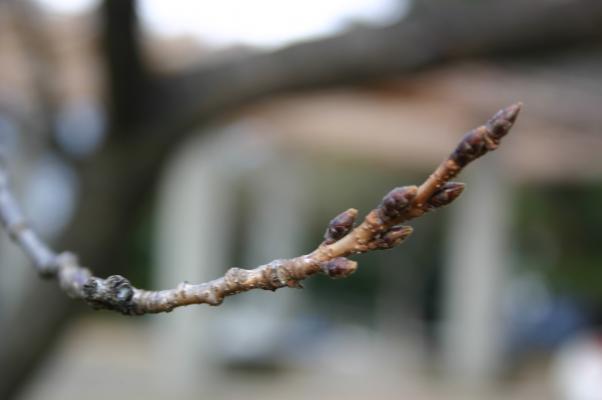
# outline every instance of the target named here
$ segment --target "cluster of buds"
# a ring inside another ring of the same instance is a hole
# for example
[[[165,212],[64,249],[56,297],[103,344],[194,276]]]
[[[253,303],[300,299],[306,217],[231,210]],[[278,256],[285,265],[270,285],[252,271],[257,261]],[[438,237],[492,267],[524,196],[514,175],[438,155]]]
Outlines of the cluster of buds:
[[[513,125],[521,108],[521,104],[517,103],[499,111],[486,122],[486,124],[474,129],[467,133],[450,156],[450,159],[456,163],[458,167],[462,168],[472,161],[480,157],[486,153],[497,148],[502,138],[509,132]]]
[[[402,187],[398,187],[392,190],[386,195],[384,197],[378,207],[378,213],[380,218],[384,221],[390,221],[400,216],[403,212],[413,201],[417,194],[418,188],[415,186],[406,186]]]

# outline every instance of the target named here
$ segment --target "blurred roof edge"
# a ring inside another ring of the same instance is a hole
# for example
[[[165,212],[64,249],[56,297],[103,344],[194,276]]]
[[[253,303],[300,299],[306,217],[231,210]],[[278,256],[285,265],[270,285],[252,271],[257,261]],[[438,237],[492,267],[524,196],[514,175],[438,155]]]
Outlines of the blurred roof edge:
[[[602,159],[598,156],[602,148],[602,115],[598,110],[602,94],[602,81],[595,75],[602,75],[602,68],[592,69],[591,73],[570,73],[578,69],[528,66],[519,63],[506,66],[481,62],[460,64],[420,74],[414,78],[389,81],[363,88],[348,88],[277,97],[248,108],[244,113],[265,124],[267,133],[284,146],[327,154],[336,154],[378,161],[399,168],[430,168],[444,158],[465,132],[481,124],[498,109],[521,100],[525,105],[514,129],[506,139],[497,156],[507,171],[508,178],[517,181],[569,182],[602,180]]]

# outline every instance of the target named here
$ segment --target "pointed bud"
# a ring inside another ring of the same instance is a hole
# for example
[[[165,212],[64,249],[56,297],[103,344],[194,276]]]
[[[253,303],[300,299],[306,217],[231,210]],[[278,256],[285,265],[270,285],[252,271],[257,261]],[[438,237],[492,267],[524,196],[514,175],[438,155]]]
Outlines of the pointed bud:
[[[452,202],[457,198],[458,198],[465,188],[465,184],[457,182],[446,182],[440,189],[434,193],[428,201],[427,204],[429,207],[436,208],[448,205]]]
[[[480,157],[489,151],[495,150],[501,140],[511,129],[515,121],[522,106],[522,103],[516,103],[499,111],[493,116],[482,126],[476,128],[467,133],[450,156],[450,159],[454,161],[459,167],[463,167],[472,161]]]
[[[389,192],[383,199],[378,209],[379,215],[383,220],[388,220],[396,218],[402,213],[405,208],[409,206],[416,196],[418,190],[416,186],[405,186],[396,188]]]
[[[353,228],[354,223],[358,213],[359,212],[355,209],[352,208],[338,215],[330,221],[329,225],[324,235],[325,244],[331,244],[336,242],[348,234]]]
[[[453,153],[449,157],[461,167],[464,167],[469,163],[485,154],[488,150],[486,136],[488,132],[487,128],[485,126],[481,126],[472,130],[466,134],[457,146]]]
[[[400,244],[408,238],[413,232],[413,228],[410,226],[393,226],[384,236],[376,241],[376,249],[390,249]]]
[[[348,259],[343,257],[338,257],[326,262],[321,265],[322,270],[325,274],[334,279],[345,278],[349,276],[355,272],[357,268],[357,262]]]
[[[523,104],[519,102],[503,109],[499,111],[487,121],[486,126],[489,133],[494,140],[498,141],[507,134],[513,125]]]

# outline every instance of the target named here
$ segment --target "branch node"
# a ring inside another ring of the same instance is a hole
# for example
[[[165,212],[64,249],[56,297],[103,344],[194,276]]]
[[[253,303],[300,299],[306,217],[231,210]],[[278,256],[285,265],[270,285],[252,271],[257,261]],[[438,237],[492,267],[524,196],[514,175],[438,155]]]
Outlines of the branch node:
[[[220,288],[213,284],[211,285],[210,286],[209,291],[207,299],[207,304],[211,305],[212,306],[216,306],[220,305],[223,301],[224,297]]]
[[[134,294],[134,290],[129,280],[119,275],[112,275],[105,279],[94,277],[89,278],[87,282],[83,285],[83,292],[84,298],[94,309],[102,309],[115,310],[127,315],[136,314],[135,309],[135,304],[131,301]]]
[[[229,288],[233,289],[239,286],[246,280],[247,276],[247,270],[235,267],[231,267],[226,273],[224,277],[227,284]]]

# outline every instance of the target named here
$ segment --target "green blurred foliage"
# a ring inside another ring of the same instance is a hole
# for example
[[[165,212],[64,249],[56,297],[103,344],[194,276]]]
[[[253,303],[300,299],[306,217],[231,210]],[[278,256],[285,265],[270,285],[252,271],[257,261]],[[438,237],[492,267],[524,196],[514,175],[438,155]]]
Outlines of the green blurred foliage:
[[[602,304],[602,244],[600,240],[602,227],[602,182],[594,185],[564,185],[522,188],[518,193],[516,204],[513,238],[515,245],[515,255],[518,259],[520,267],[537,270],[549,280],[550,286],[557,291]]]

